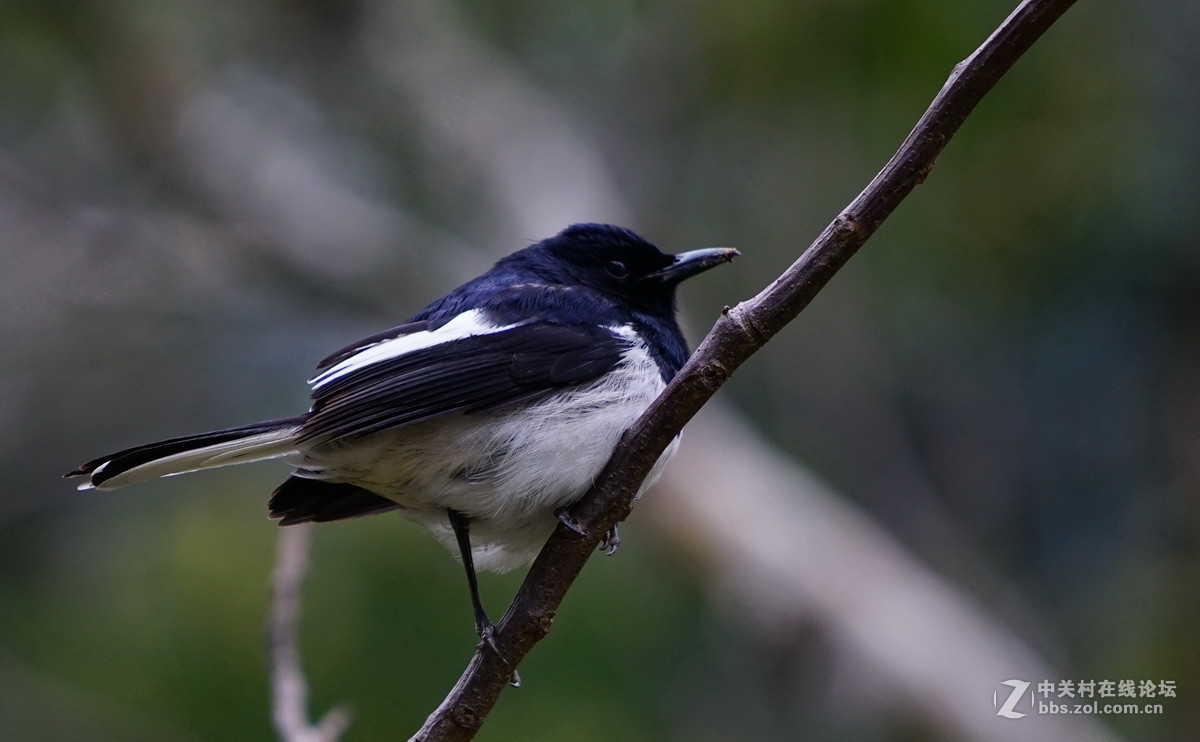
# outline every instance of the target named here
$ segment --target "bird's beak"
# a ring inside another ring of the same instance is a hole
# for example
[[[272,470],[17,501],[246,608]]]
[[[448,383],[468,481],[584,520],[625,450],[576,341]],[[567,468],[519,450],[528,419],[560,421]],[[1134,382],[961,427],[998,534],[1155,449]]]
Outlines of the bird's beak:
[[[693,250],[674,255],[675,262],[664,268],[647,275],[646,278],[666,283],[677,283],[721,264],[729,262],[735,257],[740,255],[739,251],[734,248],[726,247],[716,247]]]

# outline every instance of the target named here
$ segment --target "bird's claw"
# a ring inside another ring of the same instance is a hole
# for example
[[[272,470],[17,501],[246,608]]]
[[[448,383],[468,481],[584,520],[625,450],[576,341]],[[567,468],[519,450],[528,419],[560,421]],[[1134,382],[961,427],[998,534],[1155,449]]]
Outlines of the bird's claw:
[[[599,549],[604,552],[606,556],[611,556],[615,554],[620,546],[621,540],[618,528],[618,524],[614,524],[604,535],[600,544]]]
[[[476,622],[476,633],[480,637],[480,641],[476,648],[488,647],[499,657],[503,660],[503,656],[501,655],[495,639],[495,626],[489,619],[485,619]]]
[[[510,665],[509,661],[502,655],[495,639],[495,625],[488,619],[485,618],[481,621],[477,621],[476,632],[480,636],[480,641],[475,649],[479,650],[486,646],[507,666]],[[511,677],[509,682],[512,687],[520,687],[521,683],[521,679],[515,668],[513,668]]]
[[[560,522],[575,534],[580,537],[585,537],[588,535],[586,530],[573,520],[571,519],[568,507],[563,507],[555,510],[555,515]]]
[[[604,535],[599,546],[599,550],[603,551],[606,555],[611,556],[617,552],[621,542],[617,524],[614,524]],[[555,515],[560,522],[576,535],[585,539],[588,535],[586,530],[571,518],[567,506],[556,510]]]

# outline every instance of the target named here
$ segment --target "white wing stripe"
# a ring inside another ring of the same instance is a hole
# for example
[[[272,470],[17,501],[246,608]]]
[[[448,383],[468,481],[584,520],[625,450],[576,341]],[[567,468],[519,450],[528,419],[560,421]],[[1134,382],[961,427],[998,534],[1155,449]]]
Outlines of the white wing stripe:
[[[510,329],[516,324],[498,326],[488,321],[483,312],[475,309],[457,316],[449,322],[435,330],[412,333],[376,343],[365,348],[312,378],[309,382],[315,390],[356,370],[419,350],[455,340],[478,335],[490,334]]]

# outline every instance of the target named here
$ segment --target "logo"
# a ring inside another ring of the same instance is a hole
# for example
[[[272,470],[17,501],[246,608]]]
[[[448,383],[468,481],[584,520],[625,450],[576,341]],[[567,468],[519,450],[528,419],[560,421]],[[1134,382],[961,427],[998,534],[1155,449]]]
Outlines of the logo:
[[[996,714],[1004,718],[1017,719],[1024,717],[1025,713],[1014,710],[1016,705],[1032,683],[1014,678],[1000,683],[1001,686],[1006,686],[1010,689],[1006,698],[1000,703],[1001,691],[994,691],[993,698],[994,705],[997,709]]]
[[[1056,680],[1044,679],[1037,683],[1035,690],[1031,690],[1032,682],[1016,679],[999,682],[1000,689],[993,691],[993,702],[997,716],[1009,719],[1020,719],[1029,714],[1096,714],[1117,715],[1162,714],[1166,705],[1160,700],[1176,698],[1177,694],[1176,680],[1130,679],[1105,679],[1064,679]],[[1025,712],[1015,710],[1029,691],[1029,701]]]

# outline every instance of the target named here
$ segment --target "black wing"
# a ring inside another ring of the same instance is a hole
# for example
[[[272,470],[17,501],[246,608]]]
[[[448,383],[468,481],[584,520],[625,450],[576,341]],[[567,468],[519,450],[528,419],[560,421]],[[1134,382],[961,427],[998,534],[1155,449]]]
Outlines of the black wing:
[[[312,410],[298,440],[323,442],[364,435],[457,412],[471,414],[539,397],[550,392],[595,380],[618,364],[630,341],[603,327],[531,323],[496,332],[456,339],[369,364],[316,386]]]

